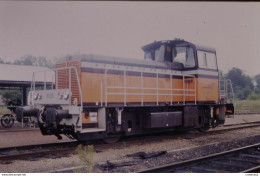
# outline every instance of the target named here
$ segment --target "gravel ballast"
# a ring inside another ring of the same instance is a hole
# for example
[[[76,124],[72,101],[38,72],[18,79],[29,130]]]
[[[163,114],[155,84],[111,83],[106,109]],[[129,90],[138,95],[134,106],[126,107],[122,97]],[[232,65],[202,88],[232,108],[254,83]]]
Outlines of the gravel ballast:
[[[94,172],[135,172],[149,168],[163,165],[164,164],[195,158],[206,155],[224,151],[260,142],[260,127],[256,127],[252,128],[240,129],[216,133],[206,133],[202,135],[196,135],[196,132],[191,132],[177,135],[173,133],[164,137],[160,136],[148,139],[135,140],[135,142],[124,141],[115,145],[112,147],[108,147],[94,154],[94,162],[95,168]],[[82,162],[77,155],[70,155],[67,157],[63,157],[54,159],[46,158],[39,158],[38,160],[34,161],[19,160],[13,161],[9,164],[0,164],[0,173],[13,172],[20,173],[43,172],[54,172],[62,169],[82,166]],[[126,156],[139,152],[143,152],[147,153],[152,152],[157,152],[159,151],[166,151],[166,153],[159,156],[147,159],[143,159],[136,157],[132,157]],[[111,169],[105,169],[101,166],[108,163],[119,165],[130,164],[127,166],[115,167]],[[73,172],[80,172],[75,168]]]

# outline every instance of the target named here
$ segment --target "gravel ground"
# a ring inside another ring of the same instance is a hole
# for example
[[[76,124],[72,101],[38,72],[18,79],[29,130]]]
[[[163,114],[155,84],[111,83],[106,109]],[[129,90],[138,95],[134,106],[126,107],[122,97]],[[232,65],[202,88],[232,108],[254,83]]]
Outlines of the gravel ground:
[[[118,146],[116,146],[102,150],[102,152],[94,153],[95,172],[134,172],[152,167],[158,166],[169,163],[193,158],[217,152],[225,151],[230,149],[260,142],[260,127],[254,127],[256,128],[251,128],[235,130],[212,134],[199,135],[195,138],[194,132],[189,132],[188,134],[178,135],[173,134],[163,138],[163,139],[159,137],[152,140],[141,139],[143,140],[137,140],[136,144],[127,145],[131,142],[126,141],[122,143],[118,143]],[[83,164],[77,155],[71,155],[67,157],[57,158],[56,159],[42,158],[36,161],[30,161],[20,160],[14,161],[10,164],[0,164],[0,172],[13,172],[20,173],[43,172],[51,172],[66,168],[81,166]],[[159,151],[167,151],[166,154],[156,157],[148,159],[143,159],[131,157],[127,157],[127,154],[133,154],[137,152],[157,152]],[[99,166],[105,164],[108,160],[112,163],[122,164],[123,163],[130,162],[134,165],[109,169],[104,169]],[[80,172],[76,168],[73,172]]]
[[[235,117],[231,116],[228,118],[226,118],[225,123],[226,125],[231,124],[244,123],[249,122],[260,121],[260,114],[249,114],[245,115],[237,115],[233,116]]]
[[[0,131],[0,148],[9,147],[19,146],[28,145],[40,144],[49,143],[62,142],[71,141],[75,141],[73,140],[72,140],[63,135],[63,140],[57,140],[57,137],[52,135],[53,136],[43,136],[40,131],[41,130],[22,130],[24,131],[14,132],[6,132]]]

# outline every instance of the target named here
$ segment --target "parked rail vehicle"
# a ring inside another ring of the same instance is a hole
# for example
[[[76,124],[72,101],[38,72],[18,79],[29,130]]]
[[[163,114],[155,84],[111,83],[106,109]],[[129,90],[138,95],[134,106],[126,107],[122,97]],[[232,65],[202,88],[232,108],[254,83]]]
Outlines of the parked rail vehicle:
[[[55,80],[53,85],[42,89],[38,88],[33,84],[28,97],[29,105],[23,108],[17,109],[17,116],[22,118],[26,116],[34,116],[38,123],[43,135],[55,135],[59,138],[64,134],[82,141],[97,139],[102,139],[108,142],[116,141],[119,137],[184,129],[198,129],[202,131],[207,129],[224,123],[225,119],[225,109],[232,115],[234,111],[233,103],[227,103],[220,94],[219,75],[217,64],[216,50],[208,47],[204,47],[179,39],[165,41],[156,41],[143,47],[144,55],[144,60],[113,57],[87,54],[88,55],[76,55],[61,59],[56,65],[52,75]],[[33,74],[33,82],[36,81],[37,74],[49,75],[45,72],[41,72]]]

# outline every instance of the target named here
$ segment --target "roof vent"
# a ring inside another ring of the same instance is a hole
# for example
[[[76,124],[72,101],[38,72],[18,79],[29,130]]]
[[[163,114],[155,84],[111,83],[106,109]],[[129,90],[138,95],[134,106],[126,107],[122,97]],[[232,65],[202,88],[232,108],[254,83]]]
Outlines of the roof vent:
[[[178,38],[174,38],[174,40],[179,40],[184,41],[184,39]]]

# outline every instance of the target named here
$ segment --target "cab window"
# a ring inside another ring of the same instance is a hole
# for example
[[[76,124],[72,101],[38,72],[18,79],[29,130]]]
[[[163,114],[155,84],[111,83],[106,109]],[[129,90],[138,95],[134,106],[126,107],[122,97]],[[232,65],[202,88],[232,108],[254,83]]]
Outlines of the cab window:
[[[160,46],[160,47],[154,50],[149,51],[145,52],[145,54],[144,58],[148,60],[151,60],[159,62],[163,62],[164,60],[164,58],[165,46]]]
[[[164,60],[165,46],[162,45],[162,46],[155,50],[155,61],[161,62],[165,61]]]
[[[202,51],[198,51],[197,53],[198,55],[198,59],[199,67],[202,68],[213,69],[217,69],[217,66],[216,57],[215,53],[206,52]]]
[[[175,63],[179,64],[183,66],[183,68],[191,68],[195,67],[194,49],[192,47],[186,46],[179,46],[165,45],[161,45],[161,46],[153,50],[147,51],[146,50],[144,59],[152,60],[158,62],[166,62]]]
[[[184,68],[190,68],[195,67],[194,52],[193,48],[189,47],[174,47],[172,51],[173,57],[173,62],[178,63],[179,63],[183,64]]]

